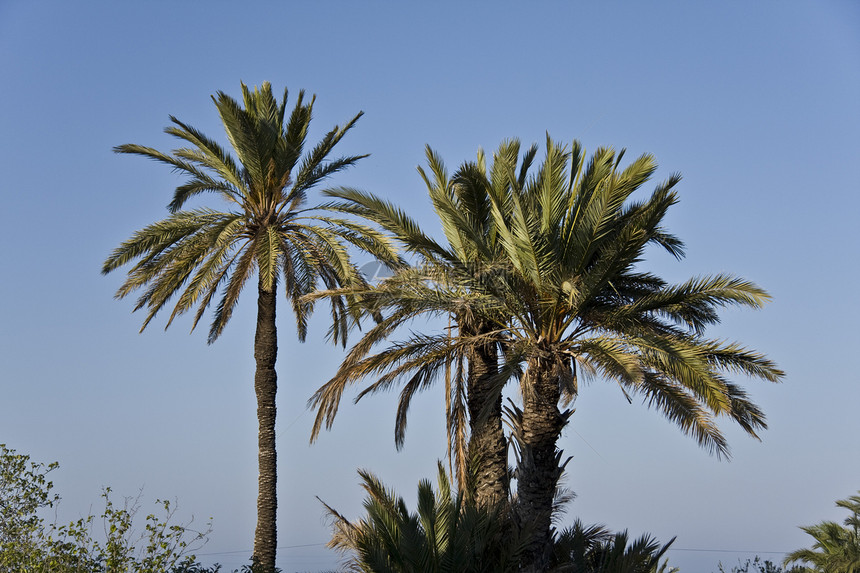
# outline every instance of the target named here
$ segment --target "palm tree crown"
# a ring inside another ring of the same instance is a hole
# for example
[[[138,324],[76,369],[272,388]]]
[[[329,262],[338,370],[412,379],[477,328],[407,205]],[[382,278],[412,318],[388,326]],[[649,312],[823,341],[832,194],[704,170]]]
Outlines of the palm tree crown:
[[[852,512],[841,524],[831,521],[824,521],[815,525],[800,528],[815,539],[812,548],[793,551],[786,556],[784,563],[787,566],[793,563],[803,563],[790,570],[799,573],[860,573],[860,495],[853,495],[846,499],[837,501],[836,505]]]
[[[224,286],[209,333],[209,343],[214,342],[228,322],[243,286],[256,271],[262,288],[270,292],[281,277],[296,314],[299,338],[306,338],[306,306],[299,303],[301,296],[313,290],[320,278],[329,287],[359,278],[350,264],[342,240],[350,241],[386,260],[389,256],[386,239],[368,228],[344,220],[321,217],[306,208],[307,191],[327,177],[357,162],[366,155],[341,157],[326,162],[329,153],[363,114],[357,114],[343,127],[335,127],[304,157],[303,153],[315,98],[306,103],[302,90],[290,115],[286,117],[287,90],[279,105],[268,82],[252,92],[242,83],[244,107],[222,91],[212,97],[238,161],[215,141],[174,117],[165,132],[191,145],[168,154],[149,147],[132,144],[117,146],[115,152],[141,155],[167,164],[190,178],[177,189],[168,208],[172,215],[139,231],[119,246],[106,261],[101,272],[107,273],[138,258],[116,296],[121,299],[141,287],[147,287],[134,309],[148,309],[141,331],[175,294],[180,294],[166,326],[177,316],[197,306],[192,328],[196,326],[220,287]],[[227,212],[205,208],[182,210],[187,201],[197,194],[215,192],[235,208]],[[342,335],[346,325],[339,314],[334,336]]]
[[[657,187],[646,201],[630,202],[629,198],[657,170],[653,157],[644,154],[622,170],[619,165],[624,153],[599,148],[586,165],[582,147],[575,141],[569,150],[547,137],[546,157],[536,173],[523,186],[511,175],[511,193],[492,195],[493,219],[509,268],[504,280],[490,283],[488,304],[499,304],[510,317],[506,360],[526,365],[520,384],[523,406],[519,429],[518,501],[522,519],[537,526],[530,567],[540,570],[548,557],[552,492],[564,465],[555,443],[573,411],[568,406],[577,395],[579,376],[598,377],[618,383],[628,400],[637,393],[711,452],[727,456],[728,446],[713,417],[729,416],[753,437],[765,424],[763,415],[738,386],[725,378],[724,372],[737,372],[777,382],[782,374],[771,361],[736,344],[706,339],[704,329],[719,320],[718,307],[731,304],[758,307],[768,298],[766,292],[749,282],[726,274],[692,279],[680,285],[670,285],[655,275],[637,270],[647,244],[657,244],[680,258],[684,245],[661,227],[663,216],[678,199],[673,189],[681,177],[674,175]]]
[[[256,376],[255,380],[260,428],[260,492],[254,556],[266,570],[274,567],[276,540],[275,520],[276,500],[275,410],[277,337],[275,321],[276,289],[279,281],[292,304],[300,340],[305,340],[310,304],[301,299],[321,282],[328,288],[362,285],[363,281],[348,256],[344,242],[352,243],[384,260],[393,260],[388,239],[364,225],[323,215],[306,207],[307,191],[327,177],[356,163],[362,156],[328,157],[334,147],[355,124],[361,112],[341,127],[333,127],[309,152],[304,150],[315,98],[306,101],[302,91],[288,116],[286,89],[280,103],[274,96],[269,82],[251,91],[242,83],[242,103],[219,91],[213,98],[235,158],[214,140],[172,116],[166,132],[182,141],[184,146],[167,153],[142,145],[127,144],[116,147],[115,152],[140,155],[166,164],[189,177],[176,188],[167,218],[143,228],[113,251],[103,265],[103,274],[136,260],[116,295],[120,299],[142,288],[135,310],[147,309],[142,331],[163,307],[174,304],[167,326],[178,316],[196,307],[192,331],[220,290],[208,338],[210,344],[217,339],[228,322],[245,284],[256,274],[258,281],[258,314],[255,341]],[[350,317],[345,299],[333,297],[331,338],[344,343]],[[206,208],[183,209],[191,198],[204,193],[216,193],[231,207],[223,211]]]

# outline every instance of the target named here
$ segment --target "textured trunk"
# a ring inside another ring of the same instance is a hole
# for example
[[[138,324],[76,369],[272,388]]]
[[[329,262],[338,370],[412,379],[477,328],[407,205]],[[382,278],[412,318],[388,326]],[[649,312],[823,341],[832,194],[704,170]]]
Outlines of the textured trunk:
[[[265,572],[273,572],[275,567],[276,547],[276,510],[277,506],[276,493],[277,469],[275,433],[277,377],[275,369],[277,350],[276,315],[276,293],[274,287],[270,293],[260,285],[258,289],[258,312],[254,351],[256,363],[255,388],[259,429],[258,440],[258,462],[259,466],[257,512],[257,523],[254,541],[253,560],[259,564]]]
[[[521,522],[531,533],[531,540],[528,547],[523,570],[529,572],[537,572],[546,570],[551,550],[551,523],[553,500],[560,473],[556,444],[565,422],[558,408],[560,393],[558,376],[549,360],[540,357],[529,360],[524,382],[522,427],[521,462],[518,474],[518,512]]]
[[[507,446],[502,425],[502,401],[501,394],[495,387],[499,382],[494,379],[498,373],[498,354],[495,344],[483,344],[470,350],[468,358],[468,405],[470,424],[470,438],[468,446],[469,465],[474,477],[474,496],[478,505],[485,507],[507,499],[509,486]],[[477,330],[487,330],[480,325]]]

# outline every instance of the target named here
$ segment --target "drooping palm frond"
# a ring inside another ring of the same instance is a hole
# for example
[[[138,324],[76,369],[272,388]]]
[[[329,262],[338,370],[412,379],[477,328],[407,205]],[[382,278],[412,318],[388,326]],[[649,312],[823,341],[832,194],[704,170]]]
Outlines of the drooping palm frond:
[[[467,447],[468,425],[467,394],[468,390],[464,358],[448,356],[445,360],[444,368],[445,392],[446,437],[449,474],[456,477],[456,484],[469,484],[471,480],[467,472],[468,456]],[[449,321],[448,331],[451,337],[451,326]]]

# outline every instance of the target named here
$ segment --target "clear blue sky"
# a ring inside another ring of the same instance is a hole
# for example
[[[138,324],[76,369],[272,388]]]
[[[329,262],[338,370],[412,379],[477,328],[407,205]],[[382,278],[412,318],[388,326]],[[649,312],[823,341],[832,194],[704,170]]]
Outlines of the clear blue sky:
[[[843,517],[832,502],[860,490],[860,427],[858,219],[860,212],[860,5],[855,2],[472,2],[408,3],[374,2],[241,3],[213,2],[54,2],[0,0],[0,150],[3,200],[0,212],[0,442],[62,467],[54,478],[68,519],[96,504],[102,484],[129,496],[145,485],[144,498],[178,497],[183,514],[215,518],[215,532],[203,558],[235,567],[244,562],[252,542],[256,488],[256,425],[252,379],[253,293],[247,293],[224,336],[212,347],[183,320],[164,333],[160,320],[139,336],[140,316],[131,314],[134,301],[111,298],[123,276],[100,277],[100,265],[111,249],[137,229],[162,217],[178,179],[168,169],[136,157],[114,155],[110,148],[129,141],[169,150],[174,143],[161,132],[170,113],[214,136],[222,137],[210,95],[220,89],[238,96],[239,81],[317,93],[316,136],[362,109],[367,114],[344,142],[340,152],[373,155],[331,183],[364,187],[399,203],[437,232],[416,168],[428,143],[453,167],[507,137],[542,143],[547,130],[556,138],[655,154],[661,166],[659,178],[680,170],[682,202],[670,213],[669,227],[688,243],[688,258],[680,264],[656,252],[644,266],[673,280],[724,270],[750,278],[770,291],[775,301],[760,312],[729,312],[713,336],[735,339],[767,353],[788,373],[783,385],[749,384],[771,425],[760,444],[726,425],[734,456],[729,464],[710,457],[653,411],[626,402],[616,387],[600,384],[585,387],[561,444],[572,456],[567,485],[579,494],[568,514],[668,540],[678,535],[670,560],[686,573],[711,572],[718,563],[807,546],[799,525]],[[418,479],[431,476],[444,448],[441,395],[432,391],[414,403],[405,451],[396,453],[393,442],[394,398],[385,395],[344,407],[333,429],[311,447],[305,399],[334,372],[342,352],[324,342],[323,313],[303,345],[298,343],[285,304],[279,320],[280,565],[286,571],[316,571],[335,566],[338,557],[322,547],[329,535],[317,496],[352,517],[361,511],[356,467],[369,468],[412,500]]]

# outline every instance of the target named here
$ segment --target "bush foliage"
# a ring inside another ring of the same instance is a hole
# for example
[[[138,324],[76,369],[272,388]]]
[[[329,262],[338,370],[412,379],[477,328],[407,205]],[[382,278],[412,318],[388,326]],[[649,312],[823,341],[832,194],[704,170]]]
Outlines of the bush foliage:
[[[113,502],[110,488],[104,488],[102,495],[104,508],[98,518],[92,514],[66,524],[46,521],[44,515],[56,507],[61,498],[53,492],[53,484],[47,477],[60,466],[56,463],[44,464],[31,461],[28,456],[0,444],[0,571],[25,571],[37,573],[103,573],[124,572],[147,573],[211,573],[218,569],[204,569],[190,552],[204,545],[211,530],[211,521],[201,530],[192,529],[189,524],[175,524],[176,503],[157,499],[159,514],[149,513],[142,521],[142,530],[136,529],[141,509],[140,497],[125,498],[121,506]],[[104,533],[96,532],[100,522]]]

